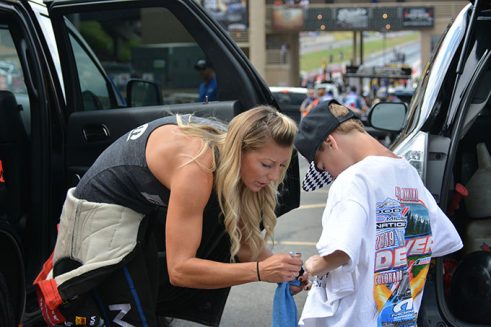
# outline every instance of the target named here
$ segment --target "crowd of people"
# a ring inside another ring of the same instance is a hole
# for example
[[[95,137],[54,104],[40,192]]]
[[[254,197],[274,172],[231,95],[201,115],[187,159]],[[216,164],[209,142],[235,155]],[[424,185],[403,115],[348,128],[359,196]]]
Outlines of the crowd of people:
[[[301,118],[305,117],[310,111],[313,108],[320,104],[332,100],[340,101],[344,105],[352,110],[359,119],[365,120],[369,108],[364,97],[359,94],[355,86],[350,86],[348,91],[343,95],[339,92],[339,88],[335,84],[327,82],[320,83],[313,87],[308,87],[307,96],[300,106]]]
[[[301,104],[299,108],[302,117],[305,117],[311,109],[321,103],[329,101],[334,99],[350,109],[361,121],[366,121],[370,108],[379,102],[405,102],[408,106],[412,93],[406,90],[403,98],[399,98],[396,93],[396,87],[392,86],[384,87],[372,87],[371,92],[360,92],[356,86],[352,85],[345,86],[337,82],[324,80],[316,83],[307,83],[307,95],[305,99]]]

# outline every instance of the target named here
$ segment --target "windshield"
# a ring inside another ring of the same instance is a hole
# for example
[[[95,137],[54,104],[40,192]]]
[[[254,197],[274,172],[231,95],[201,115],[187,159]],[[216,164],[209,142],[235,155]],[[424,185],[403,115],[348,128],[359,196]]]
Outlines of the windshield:
[[[467,22],[466,19],[466,14],[470,7],[470,3],[459,14],[443,35],[435,49],[429,62],[423,70],[421,79],[415,93],[410,105],[406,127],[401,133],[399,139],[395,142],[394,147],[406,137],[402,136],[422,128],[435,104],[436,100],[446,76],[450,65],[464,36]]]

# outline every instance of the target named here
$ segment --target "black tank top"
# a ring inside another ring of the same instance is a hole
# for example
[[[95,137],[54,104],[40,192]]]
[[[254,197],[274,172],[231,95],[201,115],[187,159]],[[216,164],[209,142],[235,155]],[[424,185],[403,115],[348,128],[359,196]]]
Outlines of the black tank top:
[[[168,189],[159,182],[149,170],[145,155],[146,146],[149,136],[155,129],[168,124],[176,124],[175,115],[155,120],[140,126],[132,130],[118,139],[103,152],[78,183],[74,195],[78,198],[94,202],[116,204],[127,207],[143,214],[148,214],[157,207],[163,208],[167,207],[170,193]],[[213,124],[226,130],[224,126],[215,121],[186,115],[181,118],[185,121],[189,119],[195,123]]]
[[[170,284],[166,265],[165,250],[165,223],[170,191],[158,181],[150,171],[146,162],[145,151],[149,135],[158,127],[169,124],[177,124],[175,116],[170,116],[155,120],[132,130],[118,139],[103,152],[84,175],[77,186],[75,192],[77,198],[94,202],[116,204],[127,207],[153,218],[152,226],[156,227],[154,232],[161,255],[160,259],[163,272],[159,287],[159,300],[157,311],[159,315],[174,317],[190,320],[218,327],[230,288],[209,290],[175,287]],[[202,239],[196,257],[226,263],[230,262],[230,240],[223,223],[223,219],[215,190],[213,191],[203,213]],[[216,121],[187,115],[183,115],[183,121],[190,119],[193,123],[212,124],[226,131],[226,126]]]

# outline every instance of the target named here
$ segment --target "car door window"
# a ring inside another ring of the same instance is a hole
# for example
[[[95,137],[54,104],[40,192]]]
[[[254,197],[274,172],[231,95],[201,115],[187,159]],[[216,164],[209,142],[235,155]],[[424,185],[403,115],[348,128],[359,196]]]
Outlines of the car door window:
[[[106,109],[111,107],[109,92],[105,78],[102,71],[97,66],[95,62],[90,58],[89,54],[80,43],[73,35],[70,35],[70,40],[74,53],[80,85],[80,89],[82,96],[84,110]]]
[[[104,11],[88,12],[67,15],[65,20],[68,29],[71,33],[70,39],[75,58],[81,96],[85,110],[114,108],[118,107],[116,99],[120,97],[124,106],[132,106],[126,101],[128,81],[136,79],[157,86],[163,104],[187,103],[200,101],[199,96],[200,89],[213,78],[214,70],[205,56],[203,51],[177,18],[166,8],[137,8],[135,9],[112,9],[109,13]],[[218,100],[210,91],[210,100]],[[205,68],[211,77],[204,76]]]
[[[30,109],[29,100],[20,61],[8,25],[0,25],[0,90],[9,91],[13,93],[19,106],[20,111],[20,115],[23,121],[26,132],[30,133]]]

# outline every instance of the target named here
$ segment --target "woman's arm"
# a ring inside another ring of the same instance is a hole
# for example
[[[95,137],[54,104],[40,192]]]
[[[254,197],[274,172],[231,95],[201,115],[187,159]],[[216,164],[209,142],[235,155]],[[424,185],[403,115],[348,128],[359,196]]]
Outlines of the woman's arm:
[[[249,248],[246,243],[242,242],[239,251],[237,255],[239,262],[261,261],[266,259],[273,255],[273,252],[264,244],[257,256],[257,258],[253,256]]]
[[[252,282],[258,280],[257,268],[259,267],[259,275],[262,281],[277,282],[291,280],[299,269],[301,261],[290,258],[288,254],[272,256],[257,264],[256,261],[232,264],[216,262],[196,258],[196,252],[200,244],[202,227],[203,211],[211,193],[213,180],[211,174],[205,174],[197,164],[192,163],[177,170],[172,180],[171,195],[167,216],[166,237],[166,249],[168,270],[171,283],[176,286],[198,288],[219,288]]]
[[[196,161],[187,163],[194,153],[198,152],[199,147],[193,147],[197,151],[178,153],[161,153],[157,155],[149,150],[147,145],[147,160],[153,174],[165,185],[171,190],[166,221],[166,248],[167,266],[171,283],[176,286],[195,288],[219,288],[242,284],[258,280],[256,261],[232,264],[217,262],[196,258],[197,250],[200,244],[202,235],[203,212],[212,192],[213,182],[213,174],[208,168],[211,164],[211,151],[209,151]],[[292,258],[287,254],[271,256],[259,264],[261,281],[278,282],[292,280],[294,273],[298,271],[301,264],[300,260]],[[177,158],[173,165],[169,167],[169,161],[161,158]],[[194,146],[188,137],[187,149]],[[219,217],[208,217],[216,220]]]

